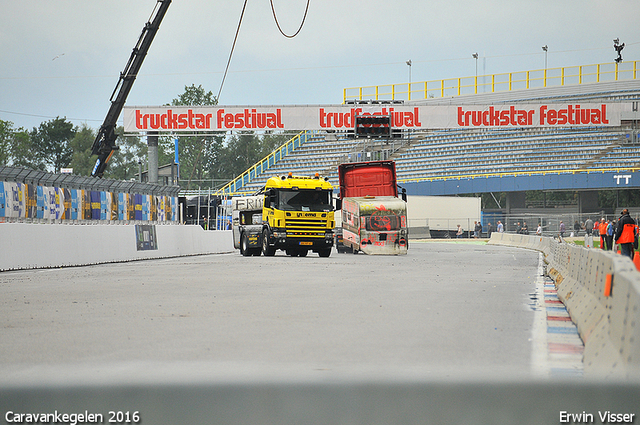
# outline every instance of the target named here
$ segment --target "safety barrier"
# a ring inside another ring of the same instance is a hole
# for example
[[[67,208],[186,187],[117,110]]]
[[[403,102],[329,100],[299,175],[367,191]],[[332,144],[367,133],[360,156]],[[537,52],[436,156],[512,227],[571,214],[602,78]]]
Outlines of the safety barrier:
[[[0,222],[23,222],[56,223],[64,221],[71,221],[75,222],[87,220],[116,221],[126,221],[131,220],[161,222],[178,222],[178,187],[141,183],[133,181],[124,181],[92,178],[67,174],[56,174],[19,167],[0,167]]]
[[[128,261],[194,255],[234,252],[231,231],[206,231],[200,226],[160,224],[144,224],[118,225],[98,224],[76,225],[68,224],[50,225],[26,223],[2,223],[0,227],[0,238],[5,248],[0,256],[0,271],[71,266],[79,266]]]
[[[546,237],[501,233],[493,233],[489,244],[514,246],[536,250],[544,254],[549,276],[555,280],[558,296],[565,305],[585,345],[584,358],[585,372],[594,374],[621,375],[637,372],[640,368],[640,273],[630,259],[612,252],[581,247]]]

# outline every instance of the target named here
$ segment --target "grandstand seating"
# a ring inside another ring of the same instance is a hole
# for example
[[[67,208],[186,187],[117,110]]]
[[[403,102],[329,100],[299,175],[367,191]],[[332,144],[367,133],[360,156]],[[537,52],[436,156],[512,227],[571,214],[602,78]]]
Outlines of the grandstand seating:
[[[267,167],[263,167],[241,188],[236,187],[236,192],[253,192],[262,187],[268,178],[291,172],[296,175],[312,175],[317,172],[328,177],[332,184],[338,185],[337,166],[343,162],[391,158],[395,160],[399,181],[417,181],[431,179],[521,173],[561,173],[579,170],[613,169],[637,167],[640,163],[640,152],[638,145],[626,139],[627,129],[621,127],[613,128],[539,128],[423,131],[413,133],[402,142],[366,141],[348,138],[345,133],[308,132],[303,141],[294,149]],[[634,90],[620,90],[620,100],[618,94],[607,86],[606,92],[599,92],[594,84],[594,92],[585,92],[582,85],[579,95],[571,92],[571,87],[565,88],[564,93],[554,89],[544,101],[577,101],[581,99],[611,101],[640,99],[640,84],[635,83]],[[508,100],[504,94],[496,94],[496,103],[503,101],[516,102],[520,100],[530,100],[530,91],[523,90],[519,93],[510,92]],[[485,93],[482,98],[483,103],[491,99]],[[471,96],[465,96],[465,101],[470,101]]]
[[[410,181],[446,177],[494,174],[559,172],[590,168],[595,169],[629,168],[640,163],[640,153],[636,147],[625,145],[623,129],[582,128],[552,129],[535,129],[487,130],[482,131],[446,130],[413,135],[410,145],[387,157],[395,159],[399,180]],[[329,178],[332,184],[338,185],[337,168],[339,163],[362,160],[381,159],[379,147],[385,144],[377,144],[372,152],[361,146],[357,140],[340,137],[332,141],[327,141],[323,133],[314,133],[298,149],[283,158],[243,187],[243,192],[253,192],[263,186],[268,178],[291,172],[296,175],[312,175],[317,172]]]

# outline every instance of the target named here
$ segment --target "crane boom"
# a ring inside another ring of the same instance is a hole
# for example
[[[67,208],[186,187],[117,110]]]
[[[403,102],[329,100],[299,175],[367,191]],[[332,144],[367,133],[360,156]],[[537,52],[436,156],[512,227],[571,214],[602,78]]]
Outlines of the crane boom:
[[[117,136],[115,132],[117,120],[121,113],[128,95],[160,24],[172,0],[158,0],[150,19],[145,25],[128,61],[110,98],[111,106],[92,146],[92,155],[99,155],[92,172],[92,176],[102,177],[112,155],[118,148],[115,143]]]

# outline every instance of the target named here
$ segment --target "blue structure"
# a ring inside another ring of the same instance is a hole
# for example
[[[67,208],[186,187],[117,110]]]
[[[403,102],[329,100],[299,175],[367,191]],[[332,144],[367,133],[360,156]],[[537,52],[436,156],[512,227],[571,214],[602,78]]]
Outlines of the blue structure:
[[[572,190],[629,189],[640,188],[640,169],[632,170],[609,171],[552,173],[533,175],[524,174],[512,175],[467,177],[428,180],[402,183],[409,195],[433,196],[442,195],[456,195],[476,193],[501,192],[519,192],[537,190],[551,191]]]

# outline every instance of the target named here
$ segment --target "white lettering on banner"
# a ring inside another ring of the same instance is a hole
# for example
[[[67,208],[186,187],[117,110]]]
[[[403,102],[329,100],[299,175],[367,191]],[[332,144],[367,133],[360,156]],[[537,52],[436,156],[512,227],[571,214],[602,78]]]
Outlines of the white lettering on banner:
[[[353,129],[356,115],[387,115],[391,117],[392,128],[401,129],[432,129],[534,127],[575,126],[620,126],[622,112],[631,110],[631,104],[553,104],[480,105],[429,105],[411,106],[399,104],[393,106],[378,104],[308,106],[220,106],[186,107],[182,106],[164,107],[125,107],[123,111],[125,132],[163,131],[175,133],[197,131],[264,130],[340,130]]]
[[[630,175],[615,175],[612,177],[616,180],[616,184],[619,185],[620,183],[620,179],[625,179],[625,185],[628,185],[630,180],[632,176]]]

